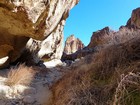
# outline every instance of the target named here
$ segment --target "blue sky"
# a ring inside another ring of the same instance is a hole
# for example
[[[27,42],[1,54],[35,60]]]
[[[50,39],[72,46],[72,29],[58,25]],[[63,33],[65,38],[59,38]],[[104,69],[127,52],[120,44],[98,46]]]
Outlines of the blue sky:
[[[64,30],[64,38],[66,41],[66,38],[72,34],[73,34],[77,37],[82,40],[82,42],[87,46],[90,41],[90,39],[92,35],[92,32],[94,32],[103,28],[108,25],[111,29],[115,30],[119,30],[118,29],[121,25],[125,25],[128,19],[130,18],[132,10],[138,7],[140,7],[140,0],[80,0],[79,4],[73,8],[70,12],[69,18],[67,19],[66,24]]]

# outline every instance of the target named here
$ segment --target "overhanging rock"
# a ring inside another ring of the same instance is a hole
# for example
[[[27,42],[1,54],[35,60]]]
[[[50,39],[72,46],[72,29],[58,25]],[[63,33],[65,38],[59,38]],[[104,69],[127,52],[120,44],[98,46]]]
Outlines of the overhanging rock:
[[[78,0],[0,0],[0,37],[1,35],[0,42],[0,58],[3,58],[8,56],[8,60],[5,63],[5,65],[9,64],[9,62],[13,62],[14,61],[19,57],[22,50],[25,46],[30,37],[31,38],[38,40],[46,40],[47,37],[52,34],[55,33],[59,26],[57,25],[61,25],[62,21],[65,21],[68,16],[70,9],[78,3]],[[63,32],[63,27],[61,27],[62,29],[61,31]],[[0,65],[1,66],[3,66],[3,64]]]

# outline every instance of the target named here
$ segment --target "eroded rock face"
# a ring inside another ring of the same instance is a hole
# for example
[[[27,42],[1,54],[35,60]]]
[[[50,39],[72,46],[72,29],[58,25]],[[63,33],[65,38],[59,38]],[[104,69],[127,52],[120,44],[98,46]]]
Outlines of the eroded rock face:
[[[45,61],[47,60],[56,59],[60,59],[62,55],[63,51],[63,29],[65,24],[65,20],[62,20],[57,27],[45,40],[41,41],[36,40],[32,39],[29,40],[26,47],[29,49],[30,49],[31,52],[35,52],[33,53],[35,54],[37,58],[35,59],[40,58]]]
[[[61,48],[55,49],[59,44],[56,43],[61,43],[61,39],[63,35],[63,26],[62,22],[65,21],[71,8],[78,3],[78,0],[0,0],[0,36],[1,34],[0,43],[0,58],[3,58],[8,56],[8,59],[6,63],[7,64],[16,60],[20,55],[20,53],[25,46],[30,37],[31,38],[38,40],[43,40],[45,41],[41,42],[41,46],[43,46],[47,39],[47,43],[52,43],[50,44],[45,44],[47,48],[46,47],[46,51],[49,46],[53,47],[53,53],[57,52],[56,53],[55,57],[61,56],[61,54],[57,54]],[[40,52],[44,50],[44,48],[40,47],[41,51],[40,50],[39,56],[43,56],[44,55]],[[54,39],[52,42],[47,38]],[[58,45],[54,45],[54,44],[54,43]],[[0,66],[4,66],[2,65],[4,64],[0,65]]]
[[[89,54],[89,52],[87,52],[87,49],[85,49],[85,46],[82,42],[82,41],[77,38],[74,37],[74,35],[72,35],[68,37],[65,43],[64,52],[62,57],[61,60],[67,62],[67,60],[72,60],[73,61],[78,58],[80,58],[84,56],[88,53]]]
[[[74,62],[74,60],[79,58],[84,57],[87,55],[91,54],[91,53],[95,52],[96,48],[97,47],[101,46],[107,41],[104,42],[103,38],[114,33],[113,31],[108,28],[110,27],[106,27],[102,29],[92,33],[94,34],[92,35],[90,43],[87,45],[89,46],[87,46],[81,50],[79,50],[72,54],[68,54],[70,55],[64,53],[62,57],[62,60],[66,61],[67,60],[73,60]]]
[[[86,47],[90,48],[93,48],[97,46],[98,45],[103,43],[102,40],[103,37],[111,34],[113,31],[110,30],[109,27],[106,27],[96,32],[93,32],[93,34],[91,38],[91,40],[88,46]]]
[[[64,52],[66,54],[70,54],[75,53],[75,52],[84,48],[84,45],[80,39],[74,37],[74,35],[72,35],[68,37],[65,43]]]
[[[70,39],[68,38],[67,42],[66,40],[66,45],[64,45],[67,46],[68,44],[68,46],[67,50],[65,46],[65,49],[64,52],[68,52],[68,53],[66,53],[63,54],[62,59],[64,61],[69,60],[73,60],[74,62],[75,59],[83,57],[92,53],[93,53],[96,47],[103,44],[102,40],[104,36],[109,35],[113,32],[108,28],[110,27],[106,27],[96,32],[93,32],[93,34],[91,38],[91,40],[88,46],[87,46],[81,50],[80,49],[74,52],[75,53],[71,53],[69,54],[69,52],[68,51],[70,50],[71,52],[71,48],[70,44],[71,46],[70,42],[72,42],[74,36],[70,37]]]
[[[27,41],[28,41],[29,38],[24,36],[16,36],[12,35],[14,36],[8,35],[5,31],[4,34],[0,34],[1,35],[0,42],[0,56],[1,60],[0,61],[6,57],[7,58],[8,58],[7,60],[0,64],[0,68],[4,66],[6,66],[11,62],[13,62],[19,57],[22,50],[25,46]]]
[[[131,18],[129,19],[126,26],[130,28],[140,29],[140,8],[136,8],[138,9],[134,9],[132,12]]]

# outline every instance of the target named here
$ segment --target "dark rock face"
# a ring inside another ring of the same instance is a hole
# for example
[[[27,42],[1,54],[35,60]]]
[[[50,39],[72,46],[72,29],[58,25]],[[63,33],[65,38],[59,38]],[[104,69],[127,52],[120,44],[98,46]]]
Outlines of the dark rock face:
[[[65,43],[64,52],[66,54],[70,54],[75,53],[75,52],[84,48],[84,45],[80,39],[74,37],[74,35],[72,35],[68,37]]]
[[[82,57],[86,57],[85,56],[93,53],[94,51],[94,49],[91,49],[86,47],[82,49],[75,52],[76,53],[70,54],[69,55],[64,53],[63,54],[63,55],[61,59],[62,61],[66,61],[69,60],[67,61],[72,60],[73,61]]]
[[[140,8],[136,8],[138,9],[134,9],[132,12],[131,18],[128,20],[126,27],[130,28],[139,29],[140,29]]]
[[[91,40],[88,46],[86,47],[90,48],[93,48],[103,43],[102,40],[102,38],[111,34],[112,33],[114,32],[110,30],[109,27],[106,27],[102,29],[95,32],[93,32],[93,34],[91,38]]]

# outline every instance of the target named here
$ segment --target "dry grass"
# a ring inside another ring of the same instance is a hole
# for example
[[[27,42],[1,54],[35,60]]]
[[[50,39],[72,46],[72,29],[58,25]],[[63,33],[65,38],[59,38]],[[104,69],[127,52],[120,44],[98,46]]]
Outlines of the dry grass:
[[[70,67],[71,71],[66,75],[57,83],[53,86],[52,90],[54,95],[53,101],[51,105],[140,105],[139,96],[140,98],[140,90],[139,85],[140,81],[138,77],[139,77],[140,69],[140,36],[139,32],[132,31],[128,31],[128,33],[125,29],[125,32],[121,31],[121,36],[119,33],[115,33],[116,36],[112,36],[112,35],[105,40],[109,40],[104,44],[102,48],[98,49],[98,52],[92,55],[90,55],[86,57],[79,63],[75,66],[75,65]]]
[[[126,28],[122,29],[120,31],[116,32],[113,33],[113,32],[108,35],[106,35],[106,34],[99,39],[99,41],[102,43],[98,44],[97,45],[96,47],[97,49],[100,48],[101,45],[101,49],[103,47],[104,48],[110,46],[122,44],[130,40],[139,38],[139,35],[138,34],[140,31],[136,31],[132,29],[131,30]]]
[[[133,98],[135,97],[132,97],[132,93],[137,92],[135,91],[140,91],[140,72],[134,73],[130,72],[130,73],[126,75],[122,74],[121,77],[121,78],[120,82],[119,82],[117,87],[115,93],[113,104],[114,105],[123,105],[121,104],[126,105],[128,105],[128,101],[130,103],[131,101],[131,104],[135,105],[132,99]],[[129,90],[131,86],[131,88],[133,87],[134,87],[136,88],[132,90],[132,88],[131,91]]]
[[[33,71],[32,67],[28,67],[23,64],[19,65],[19,67],[13,68],[9,71],[8,76],[8,78],[5,82],[6,85],[11,86],[17,85],[20,84],[25,85],[29,85],[33,79],[33,78],[35,74],[34,69]]]
[[[89,101],[91,101],[93,104],[92,100],[93,101],[90,96],[90,91],[89,93],[88,87],[91,85],[89,80],[90,76],[90,75],[85,72],[87,71],[76,71],[78,70],[71,72],[67,73],[70,75],[65,75],[65,77],[56,84],[54,85],[52,90],[57,90],[54,92],[54,96],[58,96],[59,97],[54,97],[53,103],[54,102],[56,102],[51,104],[52,105],[81,105]],[[85,65],[84,65],[79,68],[85,68]],[[78,98],[79,95],[82,98]],[[73,70],[75,68],[74,66]],[[54,101],[56,101],[57,99],[57,102]],[[76,93],[75,91],[76,89]]]

